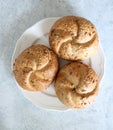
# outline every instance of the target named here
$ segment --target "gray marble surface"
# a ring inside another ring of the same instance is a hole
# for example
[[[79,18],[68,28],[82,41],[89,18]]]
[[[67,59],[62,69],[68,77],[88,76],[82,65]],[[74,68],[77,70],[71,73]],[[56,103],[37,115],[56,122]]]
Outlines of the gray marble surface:
[[[0,130],[113,130],[113,0],[104,0],[103,1],[97,0],[0,0]],[[30,102],[24,98],[21,92],[17,87],[12,77],[11,67],[11,57],[17,40],[26,29],[38,21],[42,19],[48,17],[63,16],[66,15],[77,15],[82,16],[92,21],[96,26],[99,34],[99,38],[104,50],[106,59],[105,70],[104,78],[103,78],[100,89],[97,99],[93,105],[87,109],[81,110],[74,110],[66,112],[55,112],[43,110],[36,107]]]

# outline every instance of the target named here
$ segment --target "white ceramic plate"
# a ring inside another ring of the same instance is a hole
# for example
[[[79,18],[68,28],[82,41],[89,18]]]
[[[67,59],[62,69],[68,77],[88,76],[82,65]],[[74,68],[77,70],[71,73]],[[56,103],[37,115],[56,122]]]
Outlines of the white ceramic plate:
[[[52,18],[47,18],[43,20],[40,21],[25,31],[18,41],[17,41],[13,55],[12,60],[12,71],[13,69],[13,64],[15,60],[16,57],[25,49],[33,44],[37,44],[38,43],[43,44],[49,47],[50,47],[48,41],[48,34],[50,30],[50,29],[53,24],[58,18],[59,17],[56,17]],[[24,96],[28,99],[34,104],[39,107],[52,110],[69,110],[66,106],[61,103],[57,97],[55,92],[54,89],[54,83],[47,89],[41,92],[30,92],[23,89],[17,84],[18,86],[21,90]],[[91,66],[96,72],[99,77],[99,79],[100,81],[103,75],[104,69],[104,57],[103,52],[101,47],[99,46],[98,52],[94,56],[89,59],[83,62]],[[60,62],[61,66],[67,63],[68,62],[60,59]]]

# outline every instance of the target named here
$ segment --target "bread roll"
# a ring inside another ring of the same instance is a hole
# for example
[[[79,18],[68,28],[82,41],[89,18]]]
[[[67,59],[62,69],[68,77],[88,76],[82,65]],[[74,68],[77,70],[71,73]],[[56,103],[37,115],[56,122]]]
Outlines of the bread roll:
[[[82,60],[87,59],[93,55],[97,50],[98,46],[98,37],[96,29],[94,25],[89,21],[84,18],[75,16],[65,16],[56,21],[52,27],[49,36],[49,41],[50,45],[56,54],[60,57],[67,60]]]
[[[99,85],[98,77],[94,71],[93,69],[86,65],[80,62],[72,62],[62,67],[59,72],[56,79],[55,86],[56,93],[61,102],[67,106],[67,107],[72,108],[85,108],[92,104],[94,101],[97,95],[98,91],[98,83]]]
[[[49,87],[49,86],[52,82],[57,72],[58,68],[58,60],[56,54],[51,50],[45,46],[43,45],[33,45],[23,51],[17,58],[15,61],[14,66],[14,75],[16,79],[16,80],[21,87],[27,90],[32,91],[40,91],[45,89]]]

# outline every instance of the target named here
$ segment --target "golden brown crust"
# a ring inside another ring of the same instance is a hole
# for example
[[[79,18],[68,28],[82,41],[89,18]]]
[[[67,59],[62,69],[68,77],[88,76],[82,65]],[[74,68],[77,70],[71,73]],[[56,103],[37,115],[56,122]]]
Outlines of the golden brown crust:
[[[87,107],[93,103],[96,97],[97,96],[99,83],[98,78],[96,74],[93,70],[93,69],[86,65],[80,62],[72,62],[62,67],[59,72],[56,79],[55,86],[56,93],[58,97],[61,101],[63,103],[68,107],[71,108],[83,108]]]
[[[51,50],[45,46],[43,45],[33,45],[23,51],[17,58],[15,61],[14,66],[14,72],[13,70],[16,79],[20,86],[27,90],[32,91],[40,91],[45,89],[49,87],[49,86],[52,82],[57,72],[58,68],[58,60],[56,54]]]
[[[74,16],[65,16],[56,21],[54,25],[52,27],[49,36],[49,41],[50,45],[56,54],[60,57],[64,59],[71,60],[82,60],[86,59],[90,57],[97,51],[98,45],[98,37],[96,29],[94,25],[89,21],[83,18]]]

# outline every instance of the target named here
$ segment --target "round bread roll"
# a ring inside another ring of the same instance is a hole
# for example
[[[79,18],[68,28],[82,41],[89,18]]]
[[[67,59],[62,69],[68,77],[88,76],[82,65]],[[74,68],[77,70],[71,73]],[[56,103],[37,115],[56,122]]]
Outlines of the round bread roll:
[[[72,108],[85,108],[92,104],[94,101],[97,95],[98,91],[98,85],[99,83],[98,78],[96,74],[93,70],[93,69],[86,65],[80,62],[72,62],[62,67],[59,72],[56,79],[55,86],[56,93],[61,102],[67,106],[67,107]]]
[[[17,58],[15,61],[13,69],[14,69],[14,75],[16,79],[16,80],[21,87],[27,90],[32,91],[40,91],[45,89],[49,87],[49,86],[52,82],[57,72],[58,68],[58,60],[56,54],[51,50],[45,46],[43,45],[33,45],[23,51]]]
[[[86,59],[90,57],[97,51],[98,45],[98,37],[96,29],[94,25],[89,21],[84,18],[79,17],[75,16],[65,16],[56,21],[52,27],[49,36],[49,42],[51,47],[58,56],[64,59],[69,60],[82,60]]]

